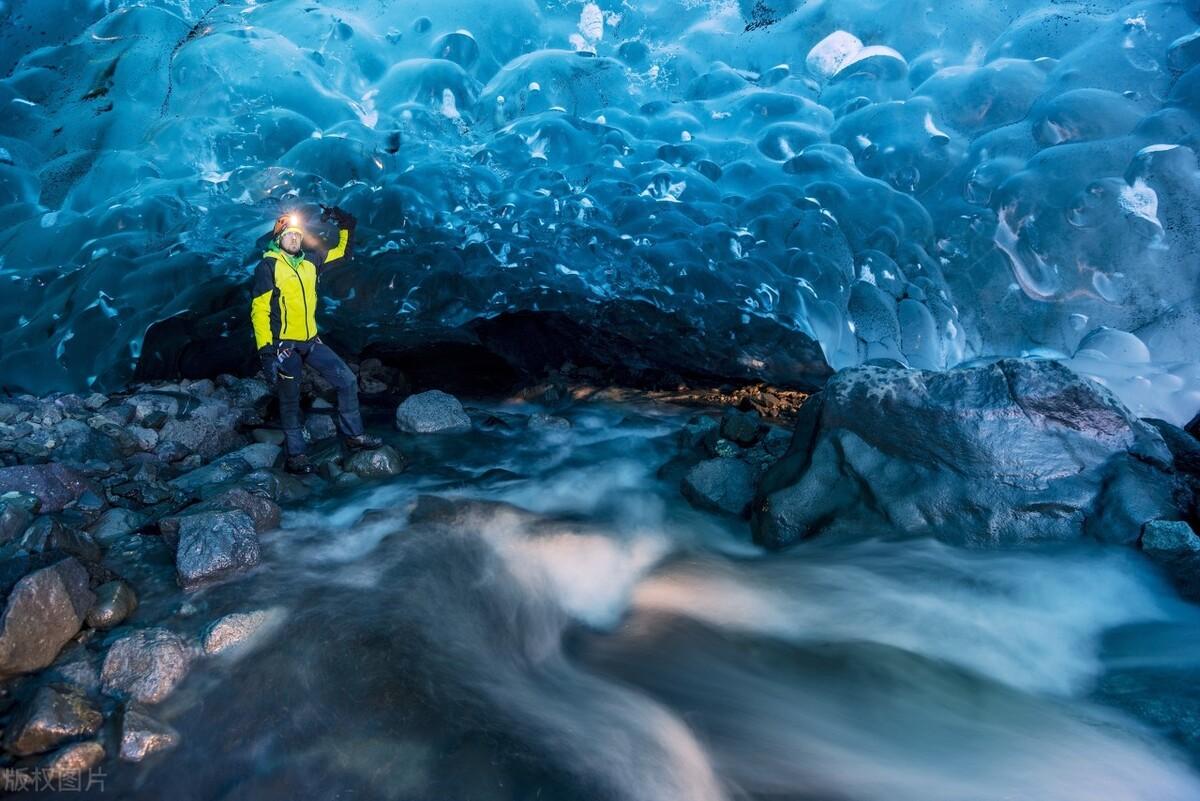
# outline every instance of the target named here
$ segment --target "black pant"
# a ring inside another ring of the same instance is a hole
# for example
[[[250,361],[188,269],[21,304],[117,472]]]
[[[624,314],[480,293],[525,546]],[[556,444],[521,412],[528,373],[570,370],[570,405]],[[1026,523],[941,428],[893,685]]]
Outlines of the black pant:
[[[278,387],[281,423],[285,436],[285,450],[288,456],[302,454],[305,449],[300,411],[300,380],[303,363],[312,366],[337,392],[337,410],[336,425],[340,434],[345,437],[362,435],[363,426],[358,403],[356,378],[341,358],[325,344],[316,338],[305,342],[283,340],[278,344],[279,352],[289,354],[280,361]]]

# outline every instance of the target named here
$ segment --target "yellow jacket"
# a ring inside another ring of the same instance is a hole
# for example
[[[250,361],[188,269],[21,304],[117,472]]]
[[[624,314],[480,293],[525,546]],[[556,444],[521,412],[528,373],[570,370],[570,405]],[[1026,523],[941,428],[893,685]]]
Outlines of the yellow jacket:
[[[339,229],[338,244],[326,251],[309,255],[303,252],[293,257],[286,253],[273,241],[255,270],[250,315],[258,350],[268,345],[276,345],[282,340],[307,341],[318,335],[315,316],[317,305],[317,284],[319,276],[330,264],[345,256],[349,245],[350,229]]]

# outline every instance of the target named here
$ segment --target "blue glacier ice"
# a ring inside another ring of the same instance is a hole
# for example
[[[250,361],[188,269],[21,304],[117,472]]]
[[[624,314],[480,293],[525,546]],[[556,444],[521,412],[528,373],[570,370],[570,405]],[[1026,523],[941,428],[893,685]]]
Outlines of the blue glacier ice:
[[[138,374],[233,369],[250,355],[246,287],[259,242],[280,210],[299,210],[317,227],[318,204],[340,204],[360,219],[356,261],[324,281],[324,328],[348,350],[417,348],[440,342],[484,347],[513,362],[577,358],[683,377],[807,384],[838,368],[873,360],[934,369],[1007,355],[1059,357],[1109,385],[1137,410],[1183,421],[1200,408],[1196,255],[1200,237],[1200,169],[1195,156],[1200,90],[1200,2],[884,2],[880,0],[492,0],[328,0],[2,0],[0,107],[0,385],[34,391],[118,386]]]

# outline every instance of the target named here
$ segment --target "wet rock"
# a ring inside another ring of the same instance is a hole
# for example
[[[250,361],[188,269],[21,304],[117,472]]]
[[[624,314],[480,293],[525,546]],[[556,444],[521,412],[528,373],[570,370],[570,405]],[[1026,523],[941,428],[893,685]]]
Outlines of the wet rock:
[[[134,533],[144,526],[147,522],[146,516],[136,511],[119,507],[113,507],[106,510],[88,529],[93,538],[102,544],[108,544]]]
[[[163,628],[150,628],[136,631],[114,642],[106,655],[102,669],[101,678],[103,691],[111,695],[129,697],[144,703],[158,703],[167,697],[189,671],[192,655],[186,643],[175,633]]]
[[[54,517],[42,515],[38,517],[16,541],[20,548],[31,553],[43,553],[58,551],[75,556],[85,562],[98,562],[103,554],[100,546],[88,533],[70,528]]]
[[[234,487],[205,501],[186,508],[175,514],[161,518],[158,522],[159,530],[167,544],[173,548],[177,546],[181,524],[188,516],[215,511],[242,511],[250,517],[257,532],[267,531],[278,527],[281,517],[281,508],[263,492],[249,490],[239,487]]]
[[[269,386],[262,379],[250,378],[233,379],[228,388],[232,404],[237,407],[248,408],[254,408],[265,404],[273,394]]]
[[[157,720],[141,705],[130,703],[126,707],[122,716],[120,752],[120,759],[130,762],[140,762],[150,755],[175,747],[180,740],[178,732],[168,725]]]
[[[230,455],[183,474],[169,482],[172,487],[190,493],[198,493],[204,489],[229,482],[251,471],[253,467],[241,456]]]
[[[153,413],[160,413],[166,418],[175,417],[180,411],[180,402],[177,396],[169,393],[152,391],[135,394],[126,399],[125,403],[134,409],[134,420],[143,421]]]
[[[365,479],[384,478],[401,473],[406,468],[406,460],[400,453],[390,446],[385,445],[377,449],[357,451],[346,459],[344,463],[345,470]]]
[[[22,577],[14,586],[0,620],[0,677],[23,673],[43,668],[52,662],[62,647],[79,631],[87,611],[96,598],[90,590],[88,573],[76,558],[68,558]]]
[[[285,437],[282,431],[278,429],[257,428],[252,431],[252,437],[256,442],[261,443],[271,444],[282,448],[285,440]]]
[[[1162,566],[1184,596],[1193,599],[1200,599],[1200,538],[1187,522],[1179,521],[1155,520],[1146,524],[1142,532],[1141,549],[1146,555]]]
[[[742,412],[732,409],[727,409],[722,415],[720,426],[720,436],[743,447],[749,447],[759,440],[765,432],[757,412]]]
[[[193,410],[187,418],[169,420],[160,430],[160,439],[165,442],[178,442],[206,459],[211,459],[238,446],[242,440],[236,432],[241,413],[223,404],[210,403]]]
[[[1168,516],[1173,479],[1171,456],[1158,432],[1132,415],[1109,391],[1052,362],[1011,359],[980,367],[937,372],[865,367],[842,371],[802,407],[789,453],[764,475],[754,507],[753,526],[756,542],[779,548],[813,535],[855,537],[870,531],[934,536],[950,542],[980,545],[1090,536],[1110,541],[1129,541],[1148,520]]]
[[[453,396],[438,390],[432,390],[411,396],[397,407],[395,418],[397,427],[401,430],[411,433],[451,433],[467,431],[471,426],[470,419],[458,399]]]
[[[137,608],[138,601],[135,593],[131,586],[122,580],[115,580],[102,585],[96,589],[96,600],[86,615],[86,622],[91,628],[101,630],[111,629],[125,621]]]
[[[77,689],[64,685],[49,685],[39,688],[27,704],[18,711],[13,721],[4,732],[4,748],[16,756],[29,756],[47,752],[69,740],[90,736],[98,731],[103,721],[102,713]]]
[[[570,429],[571,425],[570,421],[562,417],[541,413],[535,413],[529,417],[528,426],[531,430],[550,431],[565,431]]]
[[[159,435],[157,431],[152,428],[137,426],[131,426],[127,430],[134,439],[139,450],[148,452],[154,450],[158,443],[159,439]]]
[[[238,648],[248,644],[251,638],[277,619],[278,615],[269,610],[257,610],[252,612],[234,613],[224,616],[210,625],[203,635],[202,647],[205,654],[212,655],[220,653],[232,648]]]
[[[701,447],[708,436],[718,431],[720,422],[710,416],[698,415],[688,420],[676,437],[681,450],[691,450]]]
[[[33,519],[33,515],[26,504],[0,497],[0,545],[18,536],[29,526]]]
[[[712,440],[708,449],[711,455],[718,458],[734,458],[738,457],[740,450],[737,445],[729,440],[722,438],[717,438]]]
[[[240,458],[250,465],[250,469],[261,469],[277,466],[282,456],[282,447],[278,444],[263,443],[259,442],[244,447],[230,453],[224,458]]]
[[[239,485],[249,490],[259,492],[280,503],[291,503],[306,500],[312,493],[312,488],[301,479],[280,469],[256,470],[241,479]]]
[[[98,767],[103,761],[106,755],[105,749],[100,742],[93,740],[68,745],[45,758],[38,766],[40,772],[50,783],[63,783],[65,789],[65,780],[72,777],[78,777]],[[86,780],[79,785],[86,788]]]
[[[0,468],[0,493],[15,491],[32,494],[38,498],[43,512],[59,512],[89,489],[98,495],[102,492],[91,480],[81,473],[65,465],[54,462],[40,465],[23,465]]]
[[[333,419],[330,415],[322,414],[308,414],[305,420],[304,428],[308,435],[308,439],[313,442],[319,442],[337,436],[337,430]]]
[[[210,511],[184,517],[180,523],[176,560],[177,578],[182,587],[190,590],[247,570],[258,564],[260,553],[258,540],[253,521],[247,513],[240,511]]]
[[[754,496],[754,478],[750,467],[740,459],[726,458],[716,458],[701,462],[693,467],[685,476],[682,485],[683,495],[694,505],[702,509],[737,516],[744,516],[748,511]]]

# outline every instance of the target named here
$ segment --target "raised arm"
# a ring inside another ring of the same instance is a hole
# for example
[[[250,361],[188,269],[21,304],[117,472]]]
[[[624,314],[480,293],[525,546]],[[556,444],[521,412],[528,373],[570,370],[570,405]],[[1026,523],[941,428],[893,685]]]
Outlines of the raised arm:
[[[338,224],[338,239],[337,243],[323,252],[316,254],[318,258],[317,265],[322,270],[331,264],[345,257],[350,249],[350,241],[356,226],[356,220],[352,215],[337,207],[332,207],[325,212]]]

